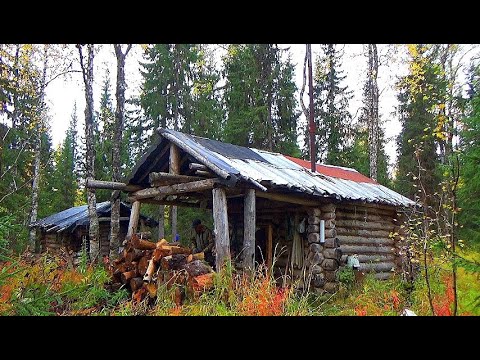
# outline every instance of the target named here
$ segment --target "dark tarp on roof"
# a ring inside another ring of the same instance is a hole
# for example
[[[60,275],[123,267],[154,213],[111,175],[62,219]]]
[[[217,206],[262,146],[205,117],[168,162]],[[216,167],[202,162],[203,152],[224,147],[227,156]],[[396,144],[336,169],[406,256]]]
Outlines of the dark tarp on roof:
[[[88,214],[88,205],[83,205],[81,206],[73,207],[39,220],[32,225],[32,227],[39,227],[49,232],[73,231],[78,226],[88,225],[89,221]],[[111,204],[109,200],[101,203],[97,203],[96,209],[99,217],[111,216],[110,210]],[[131,208],[125,203],[121,202],[120,211],[120,216],[129,216]],[[139,216],[146,221],[147,226],[153,227],[158,225],[157,221],[149,217],[142,215]]]

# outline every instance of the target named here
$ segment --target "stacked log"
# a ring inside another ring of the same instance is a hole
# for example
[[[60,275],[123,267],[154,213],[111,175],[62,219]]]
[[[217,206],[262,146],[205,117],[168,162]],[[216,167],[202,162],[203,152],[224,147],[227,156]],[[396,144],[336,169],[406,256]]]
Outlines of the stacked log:
[[[342,261],[346,260],[347,256],[356,254],[360,263],[360,271],[365,272],[371,272],[375,273],[375,277],[381,279],[387,279],[391,277],[394,270],[398,268],[398,241],[393,235],[399,228],[397,224],[398,220],[394,208],[370,207],[367,206],[343,204],[336,212],[336,229],[341,250],[343,254]]]
[[[156,299],[157,289],[160,285],[166,284],[168,290],[175,286],[175,291],[180,304],[183,297],[181,289],[186,288],[194,294],[210,289],[213,285],[214,270],[204,261],[204,253],[192,254],[189,248],[183,247],[176,243],[168,243],[164,238],[155,243],[144,239],[140,234],[133,234],[126,244],[122,254],[113,264],[112,269],[113,280],[111,284],[112,288],[118,288],[120,284],[130,290],[134,301],[139,302],[147,297],[151,300]]]

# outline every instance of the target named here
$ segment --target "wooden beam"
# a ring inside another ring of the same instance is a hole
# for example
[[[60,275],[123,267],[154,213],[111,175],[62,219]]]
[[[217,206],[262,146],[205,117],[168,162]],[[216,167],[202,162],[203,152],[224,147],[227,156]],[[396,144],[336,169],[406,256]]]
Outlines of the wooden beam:
[[[216,175],[210,172],[201,170],[196,170],[195,174],[202,177],[216,177]]]
[[[130,239],[132,235],[136,230],[137,229],[140,212],[140,208],[141,204],[139,201],[134,201],[136,202],[133,202],[130,215],[130,219],[127,232],[126,239]]]
[[[243,266],[244,270],[249,270],[253,271],[255,262],[255,239],[256,217],[256,206],[255,189],[247,189],[244,200],[244,229],[243,252]]]
[[[102,189],[121,190],[129,192],[137,191],[138,190],[143,189],[143,187],[136,185],[128,185],[124,183],[110,181],[106,181],[87,179],[86,182],[86,186],[87,188],[98,189]]]
[[[213,198],[213,207],[214,229],[215,238],[216,260],[216,270],[219,271],[223,268],[225,261],[230,260],[230,243],[229,238],[228,215],[227,203],[225,191],[223,188],[215,188],[212,190]]]
[[[266,250],[267,254],[266,255],[268,272],[272,269],[273,258],[272,260],[273,254],[273,229],[272,224],[270,221],[267,226],[267,237]]]
[[[189,169],[192,170],[198,170],[205,171],[209,171],[209,170],[205,165],[196,163],[190,163],[189,165]]]
[[[193,182],[164,186],[145,189],[136,192],[132,194],[131,199],[135,201],[137,200],[155,197],[158,196],[175,195],[205,190],[212,189],[215,183],[219,181],[218,179],[206,179],[202,180]]]
[[[312,200],[285,194],[276,193],[262,192],[257,192],[256,195],[258,197],[269,199],[277,201],[292,203],[301,205],[312,206],[317,206],[317,207],[321,204],[320,201]]]
[[[200,207],[200,203],[194,203],[185,201],[177,200],[164,200],[152,198],[148,198],[146,199],[142,199],[141,201],[142,203],[173,206],[192,207]],[[128,199],[131,201],[135,201],[134,199],[130,198]]]
[[[178,183],[182,183],[194,181],[202,180],[202,178],[193,176],[181,175],[174,174],[162,172],[154,172],[149,174],[149,179],[150,183],[154,186],[159,186]]]

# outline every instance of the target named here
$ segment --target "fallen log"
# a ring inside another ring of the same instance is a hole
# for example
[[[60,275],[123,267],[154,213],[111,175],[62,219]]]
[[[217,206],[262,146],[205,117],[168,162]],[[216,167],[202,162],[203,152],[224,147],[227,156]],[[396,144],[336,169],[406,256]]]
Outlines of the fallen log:
[[[141,250],[152,250],[156,248],[156,243],[151,242],[146,240],[142,240],[135,234],[133,234],[131,238],[131,242],[134,248]]]

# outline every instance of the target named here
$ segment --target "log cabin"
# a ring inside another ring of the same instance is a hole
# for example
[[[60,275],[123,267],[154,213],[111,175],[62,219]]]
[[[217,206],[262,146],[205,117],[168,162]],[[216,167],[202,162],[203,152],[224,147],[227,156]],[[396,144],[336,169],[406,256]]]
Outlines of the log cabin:
[[[64,210],[39,220],[32,225],[36,230],[42,252],[47,251],[55,252],[63,247],[68,251],[72,250],[75,259],[79,258],[82,248],[82,244],[85,244],[88,253],[89,246],[88,231],[89,221],[87,205],[83,205]],[[110,201],[97,203],[96,209],[99,222],[100,244],[100,256],[109,255],[109,241],[110,227],[111,205]],[[120,209],[120,243],[124,241],[127,231],[131,210],[130,206],[125,203],[121,202]],[[157,226],[157,221],[144,215],[139,216],[141,230],[147,231]]]
[[[128,192],[128,198],[133,203],[127,238],[136,231],[141,203],[151,203],[160,205],[197,207],[211,210],[213,215],[217,271],[227,259],[233,259],[236,267],[247,271],[253,269],[257,263],[264,261],[278,279],[295,283],[299,287],[321,293],[338,290],[338,269],[345,265],[349,256],[355,255],[361,272],[373,272],[378,279],[388,279],[401,268],[399,229],[405,212],[416,203],[350,168],[317,164],[315,171],[310,171],[310,162],[277,153],[235,145],[161,128],[157,130],[159,136],[137,163],[129,177],[122,183],[88,181],[87,187],[117,189]]]

